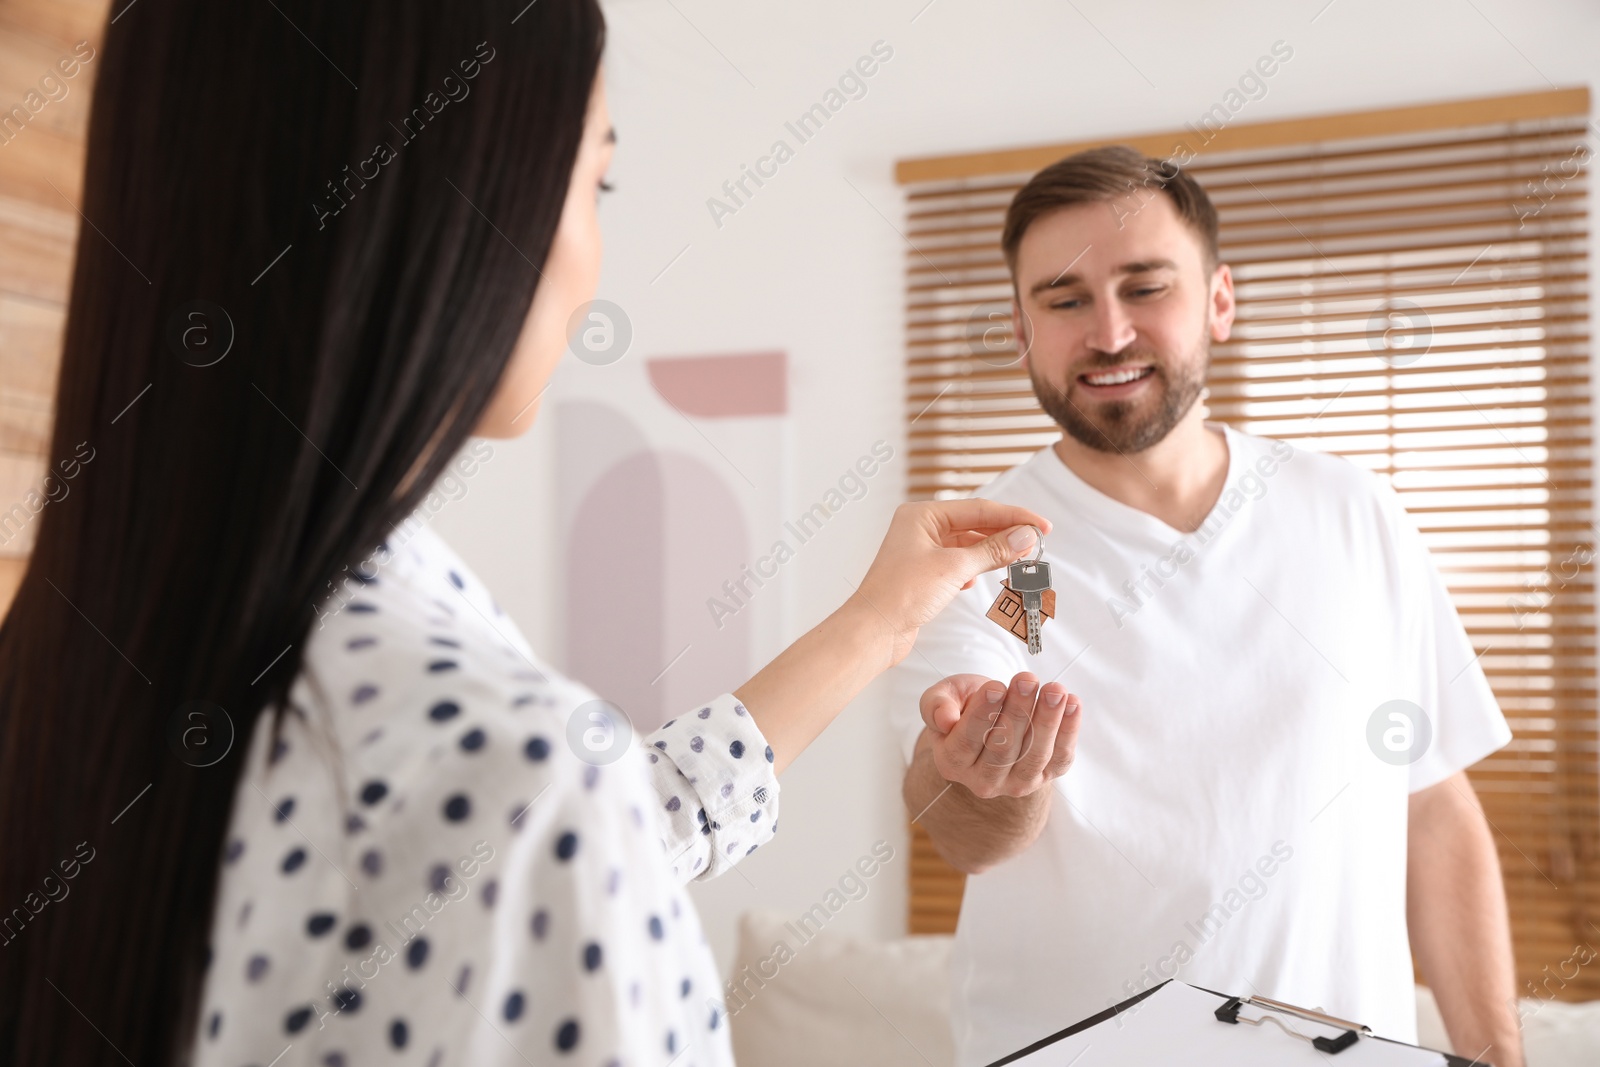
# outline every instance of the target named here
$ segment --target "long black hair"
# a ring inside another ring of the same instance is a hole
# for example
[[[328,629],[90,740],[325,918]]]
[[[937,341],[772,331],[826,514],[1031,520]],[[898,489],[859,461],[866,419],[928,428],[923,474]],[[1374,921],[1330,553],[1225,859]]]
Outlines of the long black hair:
[[[603,46],[604,22],[596,0],[254,1],[140,0],[106,26],[94,91],[77,246],[49,460],[53,479],[70,479],[70,491],[37,514],[37,546],[0,633],[0,1061],[25,1064],[180,1063],[188,1057],[205,966],[222,842],[249,741],[263,712],[281,716],[320,603],[422,499],[477,424],[511,356],[560,216]]]

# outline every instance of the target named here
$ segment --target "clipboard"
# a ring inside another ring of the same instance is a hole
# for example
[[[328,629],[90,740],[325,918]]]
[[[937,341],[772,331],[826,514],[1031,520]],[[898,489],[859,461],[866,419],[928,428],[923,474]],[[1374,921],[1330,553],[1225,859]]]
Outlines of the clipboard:
[[[1388,1052],[1393,1055],[1411,1051],[1424,1058],[1430,1051],[1372,1034],[1368,1028],[1312,1010],[1260,997],[1235,997],[1169,979],[1120,1003],[993,1062],[986,1067],[1031,1067],[1048,1062],[1048,1051],[1053,1045],[1083,1045],[1088,1032],[1123,1015],[1135,1016],[1137,1006],[1175,983],[1194,1019],[1204,1020],[1191,1024],[1203,1028],[1218,1027],[1217,1034],[1231,1029],[1230,1041],[1238,1042],[1241,1050],[1249,1048],[1253,1030],[1296,1032],[1307,1040],[1295,1043],[1328,1067],[1341,1067],[1341,1059],[1353,1064],[1362,1054],[1341,1057],[1338,1053],[1363,1041],[1377,1043],[1370,1052]],[[1348,1035],[1328,1038],[1341,1042],[1338,1052],[1313,1044],[1308,1032],[1319,1028],[1342,1029]],[[1118,1060],[1085,1055],[1093,1046],[1092,1042],[1083,1048],[1083,1067],[1104,1067]],[[1475,1067],[1474,1061],[1448,1053],[1434,1052],[1449,1067]]]

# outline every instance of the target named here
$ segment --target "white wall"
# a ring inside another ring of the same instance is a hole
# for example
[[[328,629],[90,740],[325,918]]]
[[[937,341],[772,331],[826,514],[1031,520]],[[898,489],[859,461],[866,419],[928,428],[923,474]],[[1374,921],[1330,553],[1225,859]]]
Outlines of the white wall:
[[[636,333],[623,361],[602,369],[568,359],[545,400],[610,393],[621,375],[643,376],[643,359],[653,355],[784,349],[791,358],[794,465],[786,514],[809,504],[879,437],[903,445],[903,242],[893,162],[902,157],[1174,129],[1205,112],[1275,40],[1285,40],[1295,53],[1236,122],[1590,84],[1600,79],[1600,8],[1588,0],[1332,0],[1114,3],[1110,0],[819,0],[791,5],[713,0],[611,0],[607,81],[620,143],[611,175],[619,190],[603,206],[608,248],[600,294],[626,309]],[[869,689],[785,776],[780,835],[733,874],[695,890],[709,937],[726,968],[737,914],[753,906],[800,914],[880,837],[894,845],[898,858],[832,924],[839,929],[891,937],[904,930],[906,864],[897,754],[883,725],[887,686]],[[462,500],[438,517],[441,531],[490,584],[535,645],[559,663],[554,463],[548,419],[518,442],[495,442],[495,456]],[[898,459],[787,568],[789,636],[796,636],[836,606],[865,569],[905,484]],[[809,108],[879,39],[894,49],[860,99],[851,101],[736,213],[716,224],[705,202],[786,133],[782,125]],[[716,465],[718,455],[674,414],[651,434]]]

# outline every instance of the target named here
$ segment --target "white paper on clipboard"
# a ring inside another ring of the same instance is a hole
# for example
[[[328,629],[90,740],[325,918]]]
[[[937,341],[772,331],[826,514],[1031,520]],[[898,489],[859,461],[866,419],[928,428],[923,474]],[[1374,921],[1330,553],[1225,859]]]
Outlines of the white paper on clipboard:
[[[1446,1067],[1447,1061],[1439,1052],[1364,1037],[1335,1055],[1326,1054],[1269,1022],[1259,1026],[1219,1022],[1214,1013],[1223,1002],[1216,995],[1173,980],[1119,1016],[1062,1039],[1006,1067],[1124,1067],[1128,1065],[1180,1064],[1191,1067]],[[1286,1024],[1309,1037],[1336,1037],[1343,1031],[1295,1016],[1277,1015]],[[1257,1018],[1269,1013],[1254,1005],[1245,1005],[1240,1019]]]

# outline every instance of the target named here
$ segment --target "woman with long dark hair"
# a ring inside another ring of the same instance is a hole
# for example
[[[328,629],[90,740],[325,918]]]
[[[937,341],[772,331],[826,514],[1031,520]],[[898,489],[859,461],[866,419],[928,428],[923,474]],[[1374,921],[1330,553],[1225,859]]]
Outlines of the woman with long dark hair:
[[[141,0],[107,25],[93,104],[78,244],[51,448],[52,467],[83,458],[71,494],[43,511],[36,550],[0,635],[0,1058],[14,1064],[728,1063],[713,966],[681,882],[721,872],[773,834],[779,791],[774,777],[966,582],[1030,550],[1036,514],[977,500],[902,506],[856,596],[736,691],[689,709],[654,735],[600,757],[567,740],[575,709],[594,696],[543,666],[485,588],[417,515],[432,486],[490,438],[523,432],[565,343],[568,316],[594,294],[600,257],[595,205],[613,142],[599,71],[604,25],[595,1],[322,4]]]

